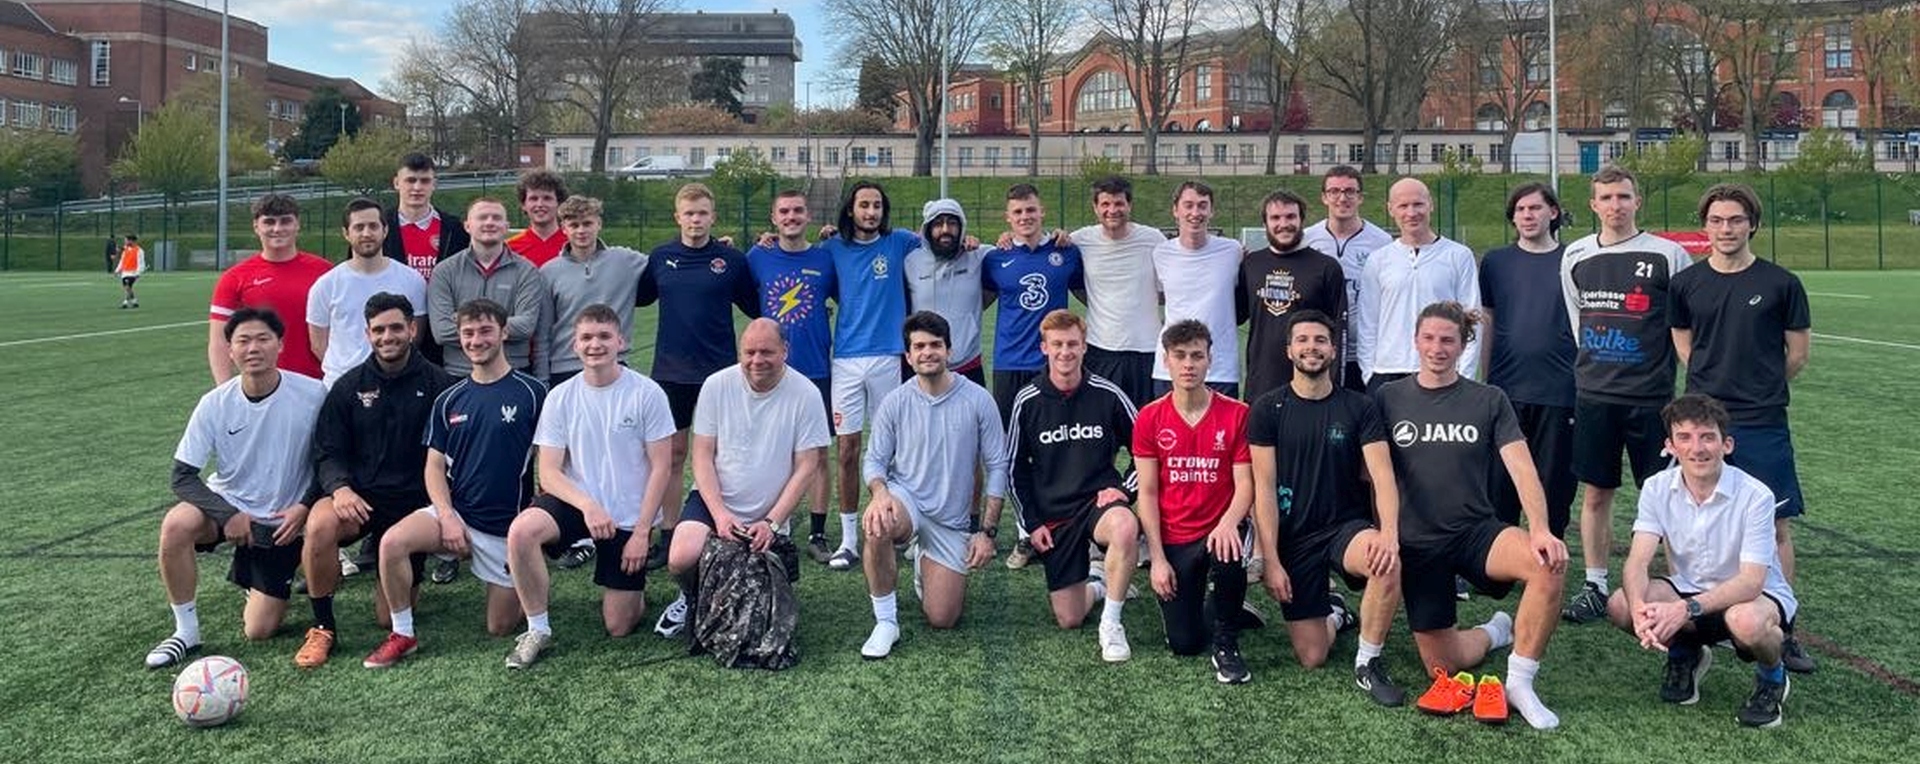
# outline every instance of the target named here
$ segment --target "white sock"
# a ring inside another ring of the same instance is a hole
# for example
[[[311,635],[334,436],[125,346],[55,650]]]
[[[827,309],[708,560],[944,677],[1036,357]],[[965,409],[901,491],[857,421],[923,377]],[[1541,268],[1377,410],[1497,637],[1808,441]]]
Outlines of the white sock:
[[[1101,618],[1102,624],[1119,624],[1121,620],[1121,615],[1125,600],[1103,599],[1104,603]]]
[[[549,616],[547,612],[542,612],[537,614],[529,614],[526,619],[529,631],[550,635],[552,631],[549,620]]]
[[[415,637],[412,608],[393,609],[390,613],[393,633],[407,637]]]
[[[1505,688],[1510,707],[1518,711],[1534,729],[1546,730],[1556,728],[1560,719],[1543,704],[1534,690],[1533,682],[1539,667],[1539,661],[1513,654],[1509,659]]]
[[[1088,585],[1095,598],[1105,600],[1108,590],[1104,579],[1096,578],[1089,581]]]
[[[897,600],[895,591],[879,596],[870,596],[876,622],[897,624]]]
[[[197,615],[197,608],[196,601],[190,600],[188,602],[170,605],[176,624],[173,635],[189,645],[199,645],[201,640]]]
[[[841,535],[840,550],[857,551],[859,536],[859,517],[857,511],[844,511],[840,513]]]
[[[1593,585],[1603,592],[1608,592],[1608,569],[1604,567],[1598,568],[1585,568],[1585,581]]]
[[[1365,667],[1372,659],[1381,655],[1383,651],[1383,645],[1370,643],[1363,639],[1359,639],[1355,659],[1355,667]]]
[[[1484,631],[1489,635],[1491,642],[1488,650],[1494,650],[1506,647],[1513,643],[1513,621],[1511,616],[1503,611],[1496,611],[1488,621],[1476,627]]]

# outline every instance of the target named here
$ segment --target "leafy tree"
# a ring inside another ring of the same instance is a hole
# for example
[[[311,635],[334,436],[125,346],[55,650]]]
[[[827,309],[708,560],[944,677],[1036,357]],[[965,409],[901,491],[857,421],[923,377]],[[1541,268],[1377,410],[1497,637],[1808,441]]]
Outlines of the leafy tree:
[[[0,130],[0,210],[10,210],[17,204],[39,205],[56,203],[80,195],[77,140],[74,136],[40,131]]]
[[[890,125],[897,116],[898,101],[895,93],[902,87],[893,72],[879,56],[868,55],[860,59],[856,100],[856,109],[882,115]]]
[[[315,89],[304,107],[303,121],[298,132],[283,144],[282,153],[288,160],[319,159],[344,135],[357,135],[362,125],[362,116],[357,106],[332,87],[324,86]]]
[[[883,133],[892,130],[892,123],[883,115],[854,107],[841,109],[818,109],[795,113],[790,111],[785,113],[770,111],[762,123],[763,130],[773,133],[796,132],[820,135],[825,134],[863,135]]]
[[[388,187],[393,177],[393,169],[396,159],[418,149],[417,145],[410,133],[396,128],[379,127],[364,130],[333,145],[321,160],[320,169],[321,175],[341,187],[355,193],[369,195],[377,193]]]
[[[1838,131],[1821,128],[1802,135],[1797,155],[1780,168],[1779,173],[1789,181],[1788,186],[1810,189],[1818,201],[1821,219],[1827,220],[1829,202],[1834,192],[1840,185],[1873,171],[1871,158],[1854,147],[1849,137]]]
[[[707,58],[701,60],[699,68],[691,77],[689,83],[689,98],[696,103],[710,103],[726,111],[738,119],[744,112],[739,96],[746,88],[743,62],[736,58]]]
[[[716,188],[737,189],[754,189],[766,187],[780,177],[776,168],[757,147],[747,147],[735,150],[726,157],[715,162],[712,175],[713,184]]]
[[[1705,155],[1706,141],[1700,134],[1689,132],[1676,135],[1669,140],[1655,143],[1622,158],[1621,164],[1634,173],[1637,189],[1642,199],[1651,198],[1676,187],[1691,178]]]
[[[123,155],[115,167],[115,175],[134,179],[143,190],[160,193],[170,205],[177,204],[189,192],[214,185],[217,180],[217,156],[216,125],[203,113],[186,105],[169,103],[150,114],[132,140],[126,144]]]

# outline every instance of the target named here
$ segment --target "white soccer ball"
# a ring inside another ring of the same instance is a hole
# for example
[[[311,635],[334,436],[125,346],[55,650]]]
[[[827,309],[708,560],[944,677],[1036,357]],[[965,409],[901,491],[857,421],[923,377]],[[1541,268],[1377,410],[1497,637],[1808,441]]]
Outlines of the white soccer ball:
[[[236,660],[223,656],[207,656],[192,662],[176,678],[172,692],[173,708],[180,719],[189,727],[209,727],[221,725],[237,717],[245,705],[249,683],[247,670]]]

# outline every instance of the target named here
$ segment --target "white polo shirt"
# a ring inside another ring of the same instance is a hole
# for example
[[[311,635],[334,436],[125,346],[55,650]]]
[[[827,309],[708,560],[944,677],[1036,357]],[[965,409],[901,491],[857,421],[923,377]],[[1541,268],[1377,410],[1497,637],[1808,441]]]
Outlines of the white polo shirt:
[[[1473,252],[1464,245],[1441,236],[1428,245],[1413,248],[1398,239],[1371,254],[1365,267],[1357,301],[1352,305],[1353,329],[1356,340],[1356,360],[1365,379],[1377,373],[1412,373],[1420,370],[1420,359],[1414,343],[1419,312],[1431,303],[1448,300],[1457,301],[1470,311],[1480,307],[1477,265]],[[1476,377],[1479,352],[1478,338],[1467,344],[1456,364],[1461,376]]]
[[[1742,563],[1766,565],[1768,573],[1762,590],[1780,603],[1790,621],[1797,611],[1797,600],[1782,573],[1775,542],[1774,519],[1775,497],[1763,483],[1733,465],[1725,465],[1712,495],[1703,503],[1696,502],[1686,487],[1680,466],[1666,469],[1649,478],[1641,491],[1632,532],[1654,534],[1664,539],[1671,568],[1669,579],[1683,593],[1705,592],[1738,576]]]

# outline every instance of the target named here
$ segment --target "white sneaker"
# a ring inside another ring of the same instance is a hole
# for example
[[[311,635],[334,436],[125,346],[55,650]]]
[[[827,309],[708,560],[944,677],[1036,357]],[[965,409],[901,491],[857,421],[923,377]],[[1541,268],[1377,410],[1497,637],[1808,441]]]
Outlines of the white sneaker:
[[[829,558],[827,564],[831,570],[850,570],[860,566],[860,556],[855,550],[843,548],[834,552]]]
[[[861,654],[864,659],[871,660],[878,660],[887,658],[899,638],[899,627],[895,622],[877,622],[871,634],[861,648]]]
[[[360,571],[359,567],[345,549],[340,549],[338,552],[338,558],[340,573],[342,578],[356,576]]]
[[[665,608],[654,629],[655,633],[665,638],[675,638],[684,628],[687,621],[689,607],[683,593]]]
[[[1127,662],[1130,658],[1131,652],[1123,624],[1116,622],[1110,623],[1102,621],[1098,628],[1098,638],[1103,660],[1110,663]]]

